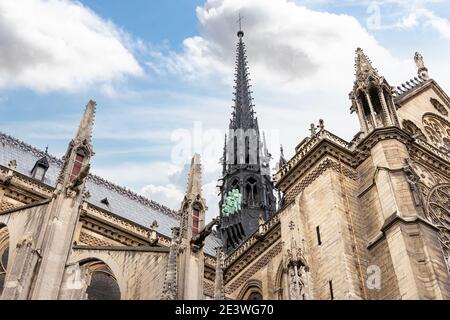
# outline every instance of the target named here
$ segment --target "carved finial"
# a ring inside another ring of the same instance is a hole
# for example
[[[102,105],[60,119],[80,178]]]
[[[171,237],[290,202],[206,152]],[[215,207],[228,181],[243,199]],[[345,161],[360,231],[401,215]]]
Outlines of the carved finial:
[[[239,38],[243,38],[244,36],[244,32],[242,30],[242,24],[243,16],[242,18],[240,11],[239,14],[238,22],[239,26],[239,30],[237,34],[237,35]]]
[[[321,131],[325,129],[324,122],[323,118],[322,120],[321,118],[319,121],[319,128]]]
[[[159,238],[157,233],[157,229],[159,226],[156,220],[151,224],[150,229],[149,236],[149,240],[151,245],[156,245],[157,241],[158,243]]]
[[[315,124],[312,123],[310,126],[309,132],[310,131],[311,133],[311,137],[313,137],[317,132]]]
[[[361,48],[357,48],[356,53],[355,63],[356,75],[357,81],[364,81],[370,76],[371,76],[376,79],[380,78],[377,69],[374,68],[370,59],[366,56],[364,52]]]
[[[414,58],[416,65],[418,69],[418,76],[423,80],[427,80],[429,79],[428,70],[425,65],[423,57],[419,52],[416,52]]]
[[[287,160],[285,159],[283,146],[281,144],[280,146],[280,151],[279,168],[280,168],[286,164],[287,162]]]

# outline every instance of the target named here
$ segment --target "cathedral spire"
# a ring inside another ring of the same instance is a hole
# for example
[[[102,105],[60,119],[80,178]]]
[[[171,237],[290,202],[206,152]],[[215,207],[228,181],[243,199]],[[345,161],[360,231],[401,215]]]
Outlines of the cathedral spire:
[[[89,173],[90,165],[90,158],[94,155],[92,143],[92,134],[94,125],[94,121],[96,109],[96,102],[90,100],[87,104],[79,125],[76,135],[69,144],[68,148],[64,157],[64,164],[58,178],[58,183],[63,184],[67,187],[69,183],[71,184],[70,188],[72,189],[76,188],[77,193],[83,189],[85,179]]]
[[[244,32],[240,29],[237,34],[239,39],[236,52],[236,67],[234,93],[234,109],[230,125],[230,129],[242,129],[246,130],[252,128],[257,128],[257,124],[254,115],[251,93],[250,89],[248,67],[245,44],[243,43]]]
[[[361,126],[361,131],[366,134],[375,129],[394,125],[398,125],[398,121],[395,104],[393,98],[392,88],[384,77],[380,76],[377,69],[373,67],[370,60],[361,48],[357,48],[356,52],[355,65],[356,77],[353,89],[349,96],[352,102],[351,112],[357,112]]]
[[[201,194],[201,169],[200,156],[199,154],[195,154],[192,159],[191,161],[191,165],[188,179],[187,194],[192,194],[196,195]]]
[[[357,48],[356,52],[355,65],[356,77],[357,81],[362,81],[366,80],[369,76],[374,76],[372,77],[379,79],[378,70],[372,66],[372,63],[370,59],[366,56],[364,52],[361,48]]]
[[[92,139],[92,132],[93,128],[96,109],[96,104],[97,103],[92,100],[90,100],[86,106],[83,116],[80,123],[76,137],[76,140],[81,142],[85,141],[90,144]]]
[[[262,215],[266,221],[272,216],[276,209],[276,201],[273,192],[273,183],[271,179],[270,163],[271,157],[267,147],[264,135],[260,135],[258,124],[253,108],[250,86],[245,45],[243,41],[244,35],[241,26],[242,17],[239,17],[239,23],[238,40],[236,52],[236,68],[234,92],[234,107],[224,147],[223,164],[223,174],[219,182],[221,199],[219,203],[220,213],[220,231],[225,251],[228,253],[235,249],[258,229],[259,225],[257,217]]]

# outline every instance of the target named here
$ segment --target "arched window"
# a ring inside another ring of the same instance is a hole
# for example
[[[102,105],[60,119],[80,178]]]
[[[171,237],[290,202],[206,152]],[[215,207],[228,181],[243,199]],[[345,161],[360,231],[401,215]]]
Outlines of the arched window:
[[[422,121],[423,121],[424,128],[427,135],[430,140],[435,146],[437,148],[446,153],[450,153],[450,123],[446,120],[434,114],[428,113],[430,114],[425,114]]]
[[[193,223],[192,228],[192,236],[193,236],[197,235],[199,231],[200,217],[200,206],[197,202],[193,207],[193,215],[192,219]]]
[[[86,156],[85,150],[81,149],[79,150],[78,150],[75,156],[74,163],[72,168],[71,175],[70,179],[72,180],[76,178],[80,172],[83,165],[84,160]]]
[[[246,182],[245,187],[245,191],[246,201],[248,206],[257,206],[258,202],[258,195],[257,180],[252,177],[250,177]]]
[[[276,299],[281,300],[287,300],[289,299],[288,292],[289,294],[288,285],[287,273],[283,265],[283,263],[280,263],[276,276],[276,280],[275,281],[276,285],[275,289]]]
[[[386,120],[388,116],[389,115],[385,114],[382,106],[382,102],[380,100],[380,96],[378,91],[378,87],[372,86],[369,91],[369,93],[371,101],[375,114],[376,119],[378,123],[383,125],[387,125],[387,121]]]
[[[263,300],[263,298],[260,292],[256,291],[252,292],[251,292],[247,300]]]
[[[262,289],[262,285],[261,281],[254,279],[250,279],[252,280],[248,280],[248,281],[242,289],[239,295],[238,294],[238,299],[243,300],[263,300]]]
[[[237,165],[238,163],[238,139],[235,135],[234,140],[234,164]]]
[[[371,113],[369,104],[364,93],[365,92],[359,91],[358,96],[359,101],[360,101],[363,108],[364,114],[366,117],[366,118],[370,119],[370,115]]]
[[[1,227],[0,225],[0,296],[2,294],[6,277],[7,269],[8,265],[9,251],[9,235],[6,227],[5,226]]]
[[[230,190],[233,190],[237,188],[239,189],[238,184],[239,186],[239,181],[236,179],[232,181]]]
[[[118,284],[111,270],[107,265],[100,261],[95,261],[83,266],[89,270],[90,276],[90,281],[89,285],[86,290],[88,300],[120,300],[121,296],[120,289]]]
[[[245,163],[248,164],[250,163],[250,145],[249,138],[247,135],[245,138]]]
[[[402,125],[404,130],[411,134],[411,136],[418,138],[425,141],[427,140],[425,136],[421,130],[416,124],[409,120],[403,120]]]
[[[441,243],[446,261],[447,263],[447,267],[450,272],[450,184],[441,184],[432,189],[429,194],[427,204],[427,208],[429,217],[433,222],[439,229],[439,239]]]

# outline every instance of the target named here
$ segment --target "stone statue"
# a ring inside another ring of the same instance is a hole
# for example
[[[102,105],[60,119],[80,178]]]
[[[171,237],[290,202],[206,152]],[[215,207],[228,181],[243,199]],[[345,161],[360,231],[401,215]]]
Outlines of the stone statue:
[[[239,190],[237,189],[233,189],[235,190],[230,191],[225,198],[224,204],[223,204],[222,208],[222,212],[224,216],[229,216],[239,212],[241,209],[241,200],[242,198]]]

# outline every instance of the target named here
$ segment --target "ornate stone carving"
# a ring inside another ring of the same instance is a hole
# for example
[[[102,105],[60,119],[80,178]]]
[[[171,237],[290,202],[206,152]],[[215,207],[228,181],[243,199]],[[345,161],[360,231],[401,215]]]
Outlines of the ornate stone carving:
[[[410,186],[411,191],[413,195],[415,205],[421,207],[422,211],[424,208],[424,204],[422,192],[420,188],[419,182],[421,178],[415,171],[412,166],[412,162],[408,159],[405,159],[405,164],[403,167],[403,171],[405,172],[407,180]]]
[[[152,224],[150,228],[149,235],[149,240],[151,245],[156,245],[159,239],[157,231],[158,225],[157,221],[155,219]]]
[[[429,79],[428,70],[425,65],[423,57],[419,52],[416,52],[414,58],[418,71],[418,73],[419,77],[423,80],[427,80]]]
[[[240,287],[249,279],[259,270],[269,263],[269,261],[281,252],[282,247],[282,243],[279,242],[271,248],[267,253],[262,256],[252,264],[238,277],[232,282],[227,284],[226,288],[226,292],[233,292]]]
[[[427,206],[429,218],[436,224],[439,229],[439,239],[441,243],[449,272],[450,270],[450,183],[446,183],[437,186],[431,190],[428,196]]]
[[[423,124],[426,132],[429,138],[434,145],[442,152],[449,156],[450,152],[450,123],[446,120],[434,114],[429,113],[424,115],[423,120]]]
[[[443,104],[436,99],[434,98],[430,98],[430,101],[437,111],[441,114],[445,116],[448,116],[448,111]]]
[[[163,289],[161,300],[176,300],[178,291],[177,280],[177,258],[180,251],[180,229],[175,227],[176,228],[172,228],[172,238],[169,255],[167,268],[166,271]]]
[[[427,140],[421,129],[415,124],[412,121],[408,120],[403,120],[402,125],[404,130],[405,130],[410,133],[412,137],[426,141]]]
[[[296,241],[292,237],[291,242],[291,247],[286,251],[285,258],[285,267],[287,271],[288,279],[289,291],[289,295],[291,300],[305,300],[305,290],[307,283],[307,277],[306,273],[310,271],[305,257],[302,248],[298,246]]]

